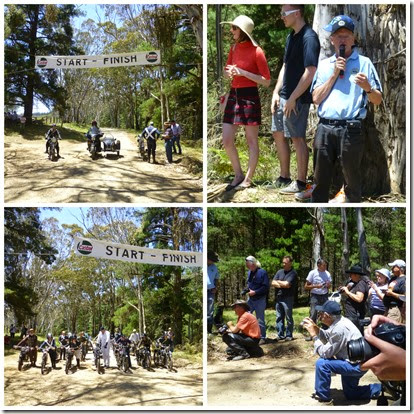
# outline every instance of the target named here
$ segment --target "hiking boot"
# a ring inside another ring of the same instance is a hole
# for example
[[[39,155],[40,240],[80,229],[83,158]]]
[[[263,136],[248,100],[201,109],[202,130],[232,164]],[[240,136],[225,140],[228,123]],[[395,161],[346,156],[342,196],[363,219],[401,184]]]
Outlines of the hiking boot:
[[[261,338],[259,342],[259,345],[263,345],[267,343],[267,342],[266,338]]]
[[[313,191],[316,186],[315,184],[307,184],[305,190],[297,193],[295,193],[295,200],[301,202],[310,202],[311,200]]]
[[[277,188],[283,188],[288,186],[292,181],[290,178],[286,178],[279,176],[275,182],[274,181],[274,186]]]
[[[344,203],[348,202],[348,201],[345,194],[343,186],[338,193],[337,193],[333,199],[329,200],[329,203],[333,204],[340,203]]]
[[[306,185],[300,185],[296,179],[295,181],[293,181],[286,187],[279,190],[279,193],[282,194],[293,195],[299,192],[306,190]]]

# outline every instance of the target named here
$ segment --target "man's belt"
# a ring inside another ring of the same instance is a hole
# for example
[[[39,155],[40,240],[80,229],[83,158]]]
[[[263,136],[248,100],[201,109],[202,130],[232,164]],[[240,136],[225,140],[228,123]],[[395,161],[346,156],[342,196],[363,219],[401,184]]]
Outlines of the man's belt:
[[[361,119],[341,120],[328,119],[324,118],[320,118],[318,122],[325,125],[338,126],[360,126],[361,124]]]

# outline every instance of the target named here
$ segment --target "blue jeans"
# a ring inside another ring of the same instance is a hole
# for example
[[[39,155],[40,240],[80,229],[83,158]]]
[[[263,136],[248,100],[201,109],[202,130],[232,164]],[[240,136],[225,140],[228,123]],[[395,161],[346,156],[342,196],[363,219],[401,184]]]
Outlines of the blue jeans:
[[[207,318],[208,332],[211,333],[213,324],[214,322],[214,306],[215,294],[208,290],[207,293]]]
[[[359,364],[352,364],[346,360],[326,359],[321,358],[316,362],[315,381],[315,390],[317,395],[324,400],[330,400],[331,373],[335,373],[341,375],[343,391],[346,398],[350,400],[365,399],[369,399],[381,390],[381,384],[372,384],[363,386],[359,386],[359,379],[368,371],[362,371],[359,366]]]
[[[276,306],[276,328],[279,338],[289,337],[293,337],[293,305],[294,297],[288,297],[281,299],[277,299]],[[286,317],[286,335],[285,332],[285,324],[284,320]]]
[[[261,334],[261,338],[266,338],[266,329],[265,318],[266,300],[266,296],[263,297],[259,299],[255,300],[251,298],[248,299],[248,304],[250,308],[251,313],[255,312],[257,318],[259,323]]]
[[[167,159],[169,163],[171,163],[173,162],[172,151],[172,140],[170,139],[166,140],[165,141],[165,147]]]
[[[180,135],[175,135],[174,137],[173,135],[172,141],[173,149],[174,153],[177,153],[176,145],[177,143],[178,153],[179,154],[183,153],[182,152],[180,142]]]

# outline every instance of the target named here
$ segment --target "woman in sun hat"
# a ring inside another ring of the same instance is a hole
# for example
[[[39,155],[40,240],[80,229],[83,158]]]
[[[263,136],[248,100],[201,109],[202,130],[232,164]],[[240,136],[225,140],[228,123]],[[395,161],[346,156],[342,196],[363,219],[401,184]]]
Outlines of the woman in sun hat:
[[[371,317],[376,314],[384,315],[385,311],[385,306],[383,302],[383,299],[388,288],[388,283],[390,279],[390,271],[384,268],[374,271],[377,278],[377,284],[370,280],[369,284],[370,288],[368,292],[368,300],[370,300],[369,312]]]
[[[261,122],[261,105],[257,86],[258,84],[268,87],[270,83],[270,74],[266,58],[262,50],[252,36],[254,23],[248,16],[240,15],[230,22],[221,22],[221,24],[231,24],[230,29],[234,42],[230,50],[224,71],[224,76],[231,79],[231,88],[225,108],[223,120],[223,145],[230,160],[235,174],[233,181],[226,187],[226,191],[235,190],[242,190],[250,186],[255,171],[259,156],[258,135]],[[248,168],[246,174],[242,172],[238,153],[235,143],[235,136],[239,125],[244,126],[249,152]]]

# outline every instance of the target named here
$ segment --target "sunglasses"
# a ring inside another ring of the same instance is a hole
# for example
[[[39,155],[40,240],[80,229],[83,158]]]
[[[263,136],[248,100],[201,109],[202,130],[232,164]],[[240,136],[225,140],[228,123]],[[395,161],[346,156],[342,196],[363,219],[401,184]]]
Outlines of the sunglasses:
[[[232,25],[231,28],[233,31],[237,30],[240,28],[238,26]]]
[[[296,12],[300,11],[299,9],[295,9],[295,10],[286,11],[282,11],[280,15],[282,19],[283,18],[286,17]]]

